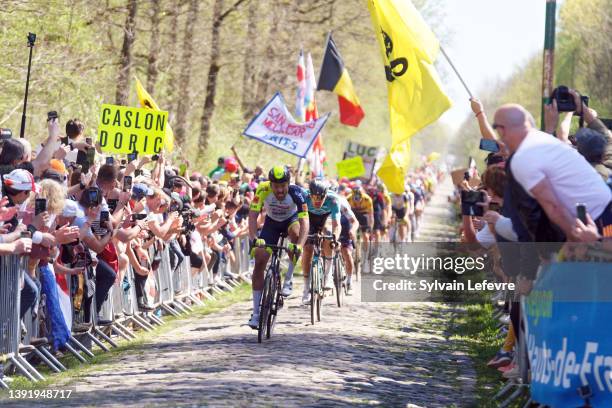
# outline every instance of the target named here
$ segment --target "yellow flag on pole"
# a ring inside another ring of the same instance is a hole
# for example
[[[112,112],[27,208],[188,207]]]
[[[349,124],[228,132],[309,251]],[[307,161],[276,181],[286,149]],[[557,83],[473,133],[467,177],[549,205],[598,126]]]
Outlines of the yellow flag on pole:
[[[367,0],[376,36],[380,43],[387,82],[391,132],[391,150],[377,174],[392,192],[400,193],[404,192],[404,178],[410,159],[410,148],[409,139],[421,129],[438,119],[451,105],[451,101],[441,88],[440,81],[434,66],[439,50],[439,42],[410,0]]]
[[[136,84],[136,88],[137,94],[139,101],[141,107],[144,108],[156,110],[161,110],[154,100],[142,85],[140,81],[135,76]],[[172,152],[174,149],[174,137],[172,129],[169,124],[166,127],[165,148],[168,152]]]
[[[391,148],[391,150],[383,162],[377,173],[377,175],[382,182],[386,185],[390,192],[398,194],[401,194],[405,192],[405,187],[404,183],[406,171],[410,163],[410,139],[408,139],[403,142]]]
[[[439,51],[439,42],[422,18],[417,10],[409,0],[367,0],[376,35],[380,43],[388,87],[388,100],[390,112],[392,139],[392,146],[399,144],[439,118],[451,105],[451,101],[441,88],[439,77],[433,65]]]

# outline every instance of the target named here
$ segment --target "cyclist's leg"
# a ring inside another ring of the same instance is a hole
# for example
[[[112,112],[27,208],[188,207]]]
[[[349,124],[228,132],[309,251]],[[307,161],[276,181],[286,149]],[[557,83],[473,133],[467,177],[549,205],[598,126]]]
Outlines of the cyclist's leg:
[[[353,258],[352,254],[353,248],[352,243],[350,240],[347,242],[343,242],[341,246],[341,254],[344,260],[344,263],[347,276],[347,290],[351,288],[352,283],[353,265]]]
[[[292,291],[292,278],[295,265],[293,259],[294,254],[290,252],[289,256],[290,260],[287,271],[285,275],[285,279],[283,289],[282,291],[284,296],[289,296]],[[299,236],[299,223],[297,220],[297,213],[291,219],[289,223],[286,231],[290,242],[295,244],[298,240]]]
[[[257,321],[259,316],[261,299],[264,283],[264,274],[266,266],[270,256],[269,252],[264,248],[256,248],[254,253],[255,263],[253,271],[252,280],[253,308],[253,313],[249,325],[252,327],[256,327],[258,323]],[[280,233],[277,228],[275,221],[268,218],[266,218],[264,225],[258,237],[262,239],[268,244],[275,244],[278,240]]]
[[[331,241],[326,239],[322,244],[322,253],[324,257],[324,289],[333,289],[332,265],[333,255],[333,250],[331,246]]]
[[[403,210],[398,210],[396,215],[397,219],[399,242],[405,242],[406,236],[406,222],[405,224],[406,209],[401,209]]]
[[[310,301],[310,272],[312,261],[314,248],[313,244],[311,240],[307,240],[306,244],[304,246],[302,255],[301,259],[302,269],[304,278],[303,303],[306,303]]]

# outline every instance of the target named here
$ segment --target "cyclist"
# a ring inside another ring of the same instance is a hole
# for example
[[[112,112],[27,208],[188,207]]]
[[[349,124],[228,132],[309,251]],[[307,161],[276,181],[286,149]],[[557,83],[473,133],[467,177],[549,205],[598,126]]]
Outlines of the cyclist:
[[[411,198],[408,192],[400,194],[393,193],[391,198],[393,215],[397,221],[398,227],[396,233],[398,238],[398,242],[405,242],[408,235],[409,237],[410,227],[408,216],[411,212],[411,207],[412,205]]]
[[[291,261],[284,281],[291,286],[293,269],[300,255],[302,247],[306,240],[309,226],[308,213],[308,207],[305,201],[302,189],[298,186],[290,183],[290,172],[285,166],[274,166],[268,174],[268,180],[259,184],[250,207],[249,216],[249,238],[251,242],[251,256],[255,258],[255,263],[252,278],[253,302],[253,313],[248,323],[251,328],[257,329],[259,322],[259,310],[264,282],[264,271],[271,253],[262,246],[266,245],[277,245],[281,233],[287,233],[289,238],[289,254]],[[262,208],[265,208],[266,215],[262,229],[257,238],[257,221]]]
[[[340,207],[341,217],[341,229],[339,241],[341,245],[341,254],[343,258],[347,275],[347,295],[352,295],[352,284],[353,260],[353,255],[354,243],[356,240],[356,231],[359,225],[357,218],[352,210],[350,205],[346,198],[342,194],[337,194]]]
[[[390,219],[391,211],[391,199],[386,190],[384,185],[381,183],[372,188],[370,196],[371,196],[373,204],[374,228],[374,232],[373,239],[376,244],[380,243],[383,240],[385,240],[387,226]]]
[[[370,233],[372,227],[374,223],[373,212],[373,206],[371,197],[364,191],[360,180],[357,180],[352,187],[352,193],[346,198],[359,223],[359,228],[362,233],[362,239],[365,244],[364,254],[368,254]]]
[[[310,224],[308,235],[312,235],[322,231],[325,225],[327,219],[331,214],[332,226],[332,235],[338,239],[340,230],[339,226],[340,216],[340,210],[338,202],[338,197],[335,193],[328,190],[328,186],[323,180],[315,179],[310,182],[308,190],[304,192],[308,208]],[[303,296],[302,300],[304,304],[310,304],[310,285],[309,274],[311,266],[314,248],[314,240],[309,238],[306,242],[304,249],[302,260],[302,266],[305,282]],[[332,289],[334,285],[331,270],[332,251],[333,249],[330,240],[325,240],[322,245],[322,251],[324,258],[324,289]]]

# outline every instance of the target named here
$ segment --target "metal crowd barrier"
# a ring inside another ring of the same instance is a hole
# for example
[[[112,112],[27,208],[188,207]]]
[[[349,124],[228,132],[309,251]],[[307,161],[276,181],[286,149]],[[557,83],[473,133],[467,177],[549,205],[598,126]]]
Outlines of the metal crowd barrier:
[[[117,344],[113,338],[122,338],[128,341],[135,339],[134,329],[151,331],[155,325],[163,324],[162,313],[179,316],[192,311],[194,306],[203,305],[203,299],[214,299],[213,294],[233,289],[242,280],[249,283],[252,265],[249,255],[248,237],[236,237],[233,251],[234,261],[230,262],[229,258],[220,262],[217,281],[211,279],[212,273],[205,262],[199,270],[191,267],[190,257],[186,255],[173,273],[168,245],[160,252],[161,262],[157,270],[150,272],[148,286],[154,286],[154,296],[148,296],[153,302],[153,311],[140,311],[138,305],[133,268],[128,266],[122,279],[117,279],[111,289],[108,298],[101,307],[100,318],[112,322],[100,327],[94,296],[91,307],[91,327],[87,331],[73,332],[74,324],[83,323],[82,308],[80,314],[75,311],[70,276],[66,277],[73,316],[72,334],[64,348],[82,363],[87,363],[89,358],[95,357],[90,348],[95,344],[105,352],[111,350],[103,342],[117,348]],[[45,378],[26,360],[30,354],[34,354],[56,372],[67,370],[46,347],[29,348],[26,357],[20,355],[19,350],[21,338],[20,295],[25,265],[28,259],[15,256],[2,256],[0,260],[0,388],[10,388],[3,379],[4,362],[11,364],[28,379],[34,382]],[[37,337],[40,324],[39,314],[29,318],[25,317],[28,334],[24,339],[24,344],[28,343],[30,337]],[[83,283],[86,291],[89,278],[85,273]],[[151,250],[151,260],[154,254]]]
[[[0,353],[1,361],[9,361],[25,376],[32,381],[36,382],[37,380],[29,370],[31,367],[27,361],[20,356],[19,349],[19,345],[21,336],[20,315],[20,304],[21,300],[20,295],[24,271],[19,257],[12,255],[0,257]],[[0,372],[0,387],[9,388],[7,384],[2,380],[2,372]]]

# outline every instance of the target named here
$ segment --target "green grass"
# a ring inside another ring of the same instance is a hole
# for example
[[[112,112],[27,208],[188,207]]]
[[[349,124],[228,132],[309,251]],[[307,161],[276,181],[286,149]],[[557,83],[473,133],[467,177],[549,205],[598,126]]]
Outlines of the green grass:
[[[467,305],[464,313],[456,314],[450,324],[452,333],[451,338],[458,341],[465,346],[474,364],[477,376],[476,388],[474,392],[477,399],[475,406],[486,408],[499,406],[497,402],[493,401],[493,397],[505,384],[503,378],[498,370],[487,367],[487,363],[502,346],[503,340],[498,338],[497,320],[493,318],[493,306],[488,303]],[[519,401],[510,405],[510,407],[519,407],[523,405]]]
[[[108,368],[120,357],[127,353],[134,354],[145,354],[147,345],[162,334],[166,333],[180,326],[187,319],[200,318],[223,309],[236,303],[248,300],[252,294],[250,284],[243,283],[231,292],[225,292],[221,295],[215,295],[215,301],[206,301],[204,305],[194,307],[194,312],[182,317],[167,316],[163,317],[165,324],[161,326],[156,326],[151,332],[135,331],[137,338],[129,342],[125,340],[114,339],[118,346],[105,353],[97,347],[93,350],[94,358],[88,358],[90,364],[82,364],[73,355],[66,353],[65,357],[60,360],[69,370],[55,374],[47,367],[40,364],[37,368],[46,379],[35,383],[22,376],[15,376],[10,384],[11,388],[20,390],[33,389],[46,389],[52,386],[58,390],[60,386],[64,389],[91,372]],[[8,395],[8,391],[0,389],[0,400]]]

